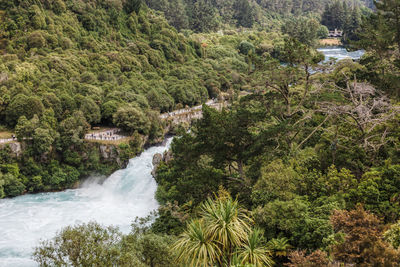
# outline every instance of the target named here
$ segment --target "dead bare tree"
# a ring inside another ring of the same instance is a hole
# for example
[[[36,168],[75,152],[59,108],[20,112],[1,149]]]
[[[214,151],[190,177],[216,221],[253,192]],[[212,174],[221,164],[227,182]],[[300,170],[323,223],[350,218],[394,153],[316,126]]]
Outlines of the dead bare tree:
[[[388,142],[389,128],[387,123],[394,118],[397,112],[399,112],[399,107],[392,105],[389,99],[370,84],[362,82],[358,82],[355,77],[353,81],[347,80],[345,89],[335,85],[330,89],[341,94],[343,101],[327,102],[319,103],[321,107],[321,111],[329,116],[334,117],[339,121],[346,122],[351,127],[352,125],[358,129],[360,133],[358,137],[358,142],[366,151],[370,151],[374,153],[378,152],[380,148]],[[346,136],[341,137],[346,139]]]

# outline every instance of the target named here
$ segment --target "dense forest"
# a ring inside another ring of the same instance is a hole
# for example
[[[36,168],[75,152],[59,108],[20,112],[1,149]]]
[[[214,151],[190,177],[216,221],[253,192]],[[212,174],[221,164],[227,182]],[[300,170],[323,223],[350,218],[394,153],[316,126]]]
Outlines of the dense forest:
[[[285,19],[295,16],[308,16],[320,18],[325,8],[336,5],[345,6],[346,10],[337,10],[329,13],[336,18],[349,15],[345,11],[365,9],[373,6],[373,1],[369,0],[362,1],[356,0],[341,1],[319,0],[258,0],[254,1],[240,0],[145,0],[145,3],[151,8],[163,12],[169,23],[178,29],[182,29],[191,30],[195,32],[201,32],[214,31],[220,29],[243,27],[248,28],[253,26],[260,29],[275,29],[279,27]]]
[[[203,105],[203,117],[193,122],[190,128],[178,127],[169,153],[154,172],[158,186],[156,198],[161,207],[146,218],[139,218],[133,221],[130,234],[124,234],[117,228],[96,223],[78,224],[61,229],[53,239],[40,241],[32,256],[42,266],[167,266],[235,267],[284,266],[294,267],[315,266],[398,266],[400,261],[400,11],[400,0],[367,1],[269,0],[196,0],[106,0],[14,0],[0,2],[0,119],[2,130],[14,131],[24,149],[20,157],[11,157],[9,148],[0,149],[0,197],[13,197],[24,193],[66,189],[91,173],[109,173],[119,167],[101,162],[95,146],[83,138],[92,126],[117,126],[134,139],[118,146],[119,152],[126,159],[140,153],[145,142],[153,144],[163,139],[168,125],[158,117],[160,113],[204,103],[207,99],[217,98],[230,104],[220,111]],[[360,60],[326,60],[317,49],[319,39],[327,36],[328,30],[343,30],[342,42],[350,49],[362,49],[366,52]]]
[[[161,17],[145,6],[136,6],[135,2],[105,1],[1,1],[1,30],[0,84],[0,119],[3,129],[12,129],[26,148],[19,159],[9,157],[10,151],[1,150],[1,171],[5,175],[0,187],[0,196],[15,196],[27,191],[32,192],[61,189],[72,185],[81,177],[86,177],[90,172],[109,173],[119,166],[100,163],[98,153],[92,145],[83,141],[84,134],[94,125],[115,125],[137,138],[128,144],[123,144],[118,148],[122,157],[129,158],[141,151],[143,136],[148,136],[148,143],[158,142],[164,135],[163,124],[158,117],[158,113],[189,105],[201,104],[211,97],[217,97],[221,91],[238,90],[245,82],[241,75],[248,70],[245,56],[237,52],[235,48],[246,36],[233,35],[220,44],[218,40],[209,49],[206,61],[201,46],[201,36],[196,39],[189,39],[180,34]]]

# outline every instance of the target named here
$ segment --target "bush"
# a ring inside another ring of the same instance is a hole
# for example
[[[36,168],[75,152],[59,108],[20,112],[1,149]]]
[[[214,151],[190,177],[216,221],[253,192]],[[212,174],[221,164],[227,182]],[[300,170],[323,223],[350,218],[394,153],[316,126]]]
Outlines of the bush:
[[[14,97],[10,104],[7,108],[6,113],[6,119],[9,125],[15,126],[20,116],[24,116],[28,119],[31,119],[35,114],[40,115],[44,111],[44,107],[41,101],[38,97],[34,96],[27,96],[22,94],[18,94],[18,95]]]
[[[52,8],[55,13],[59,15],[65,12],[66,10],[66,6],[63,0],[54,0],[52,4]]]
[[[253,53],[255,52],[255,48],[253,44],[249,42],[245,41],[242,41],[239,45],[239,50],[241,54],[246,55],[250,55],[248,54]]]
[[[151,125],[150,121],[146,116],[140,109],[130,106],[126,106],[118,109],[118,110],[113,116],[113,123],[117,126],[128,132],[132,133],[137,130],[139,133],[147,135],[149,132]]]
[[[29,48],[41,48],[45,46],[46,42],[46,41],[41,32],[32,32],[28,37],[27,41]]]

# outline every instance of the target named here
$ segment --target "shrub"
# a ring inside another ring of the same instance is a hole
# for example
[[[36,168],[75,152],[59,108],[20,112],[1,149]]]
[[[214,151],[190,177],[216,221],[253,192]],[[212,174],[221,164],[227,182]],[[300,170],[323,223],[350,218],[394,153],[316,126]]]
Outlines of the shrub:
[[[249,42],[245,41],[242,41],[239,45],[239,47],[238,47],[241,54],[246,55],[248,55],[250,53],[254,53],[254,51],[255,49],[253,44]]]
[[[118,110],[113,116],[113,123],[124,130],[133,133],[135,130],[142,134],[148,134],[151,126],[151,124],[149,120],[146,116],[140,109],[130,106],[126,106],[118,109]]]
[[[31,33],[28,37],[27,41],[29,48],[41,48],[45,46],[46,42],[46,41],[41,32],[36,31],[36,32]]]

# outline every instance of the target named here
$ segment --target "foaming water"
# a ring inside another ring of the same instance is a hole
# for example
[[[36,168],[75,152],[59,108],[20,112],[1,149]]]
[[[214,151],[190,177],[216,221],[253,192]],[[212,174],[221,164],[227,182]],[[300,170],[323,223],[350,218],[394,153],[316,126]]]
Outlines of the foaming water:
[[[340,60],[348,58],[351,59],[356,60],[360,59],[365,52],[364,50],[350,51],[352,52],[347,51],[344,47],[338,46],[333,46],[329,47],[326,47],[317,49],[317,50],[325,55],[325,59],[324,62],[326,62],[330,60],[330,58],[335,58],[336,60]]]
[[[142,217],[146,216],[153,210],[157,208],[158,204],[154,197],[157,186],[156,182],[151,175],[153,154],[161,153],[169,148],[172,138],[169,138],[165,145],[152,147],[143,152],[140,156],[130,160],[126,169],[116,171],[100,185],[92,180],[83,184],[82,188],[60,192],[35,194],[0,200],[0,266],[21,267],[38,265],[31,258],[31,254],[40,239],[47,239],[53,237],[57,231],[66,226],[95,220],[101,224],[118,226],[123,233],[129,232],[131,223],[136,216]]]

